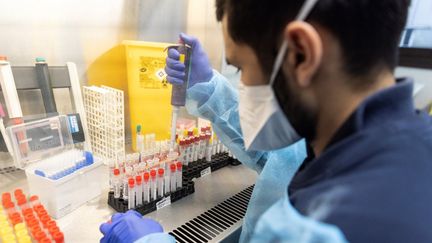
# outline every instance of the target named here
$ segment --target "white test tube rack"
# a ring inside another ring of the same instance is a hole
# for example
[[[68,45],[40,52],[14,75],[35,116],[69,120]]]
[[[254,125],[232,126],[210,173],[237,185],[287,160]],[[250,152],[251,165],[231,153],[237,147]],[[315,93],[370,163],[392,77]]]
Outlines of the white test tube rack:
[[[92,148],[95,155],[105,159],[104,160],[112,159],[118,160],[125,157],[125,142],[124,119],[124,92],[110,87],[104,86],[99,87],[95,86],[91,86],[89,87],[83,87],[84,99],[84,105],[86,112],[87,120]]]

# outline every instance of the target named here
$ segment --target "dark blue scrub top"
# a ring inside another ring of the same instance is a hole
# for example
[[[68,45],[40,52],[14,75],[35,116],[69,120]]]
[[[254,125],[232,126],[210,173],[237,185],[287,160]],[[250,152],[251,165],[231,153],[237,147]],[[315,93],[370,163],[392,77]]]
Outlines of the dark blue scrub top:
[[[339,227],[350,242],[432,242],[432,119],[427,114],[415,110],[412,96],[414,83],[408,79],[398,80],[396,85],[373,95],[365,100],[338,131],[330,144],[318,158],[314,158],[313,152],[308,148],[309,155],[301,169],[298,171],[288,189],[291,203],[303,214]]]

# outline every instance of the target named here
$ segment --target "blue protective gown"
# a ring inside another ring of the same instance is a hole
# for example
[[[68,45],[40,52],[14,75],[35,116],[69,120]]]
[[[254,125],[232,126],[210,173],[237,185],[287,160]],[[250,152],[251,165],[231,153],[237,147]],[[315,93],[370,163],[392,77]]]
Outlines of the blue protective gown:
[[[270,152],[245,152],[239,120],[238,107],[238,97],[237,90],[218,72],[214,71],[212,79],[206,83],[199,83],[188,89],[187,109],[190,114],[210,120],[214,130],[220,139],[242,163],[259,173],[248,207],[243,224],[240,242],[266,242],[270,241],[283,242],[346,242],[344,237],[337,227],[319,222],[303,216],[296,211],[288,201],[287,188],[295,173],[306,156],[304,140],[283,149]],[[175,242],[174,238],[167,234],[158,233],[143,237],[137,242]]]

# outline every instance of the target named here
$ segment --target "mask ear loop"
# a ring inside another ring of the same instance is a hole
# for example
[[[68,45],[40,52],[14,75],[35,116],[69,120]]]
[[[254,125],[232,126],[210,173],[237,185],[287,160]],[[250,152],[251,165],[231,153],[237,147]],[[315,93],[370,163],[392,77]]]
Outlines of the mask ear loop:
[[[288,41],[285,40],[282,44],[282,45],[275,60],[275,65],[274,65],[270,79],[269,86],[273,86],[274,83],[277,75],[281,67],[288,49]],[[304,21],[312,10],[318,1],[319,0],[306,0],[296,18],[297,21]]]

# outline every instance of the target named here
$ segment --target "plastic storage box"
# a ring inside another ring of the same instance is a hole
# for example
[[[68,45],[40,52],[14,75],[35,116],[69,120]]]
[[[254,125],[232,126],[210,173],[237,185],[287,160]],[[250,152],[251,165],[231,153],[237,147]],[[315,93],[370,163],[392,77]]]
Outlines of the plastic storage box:
[[[25,169],[31,194],[37,194],[51,216],[57,219],[69,213],[88,201],[100,195],[102,184],[101,175],[103,175],[103,170],[101,161],[93,157],[91,153],[76,149],[72,138],[71,131],[77,129],[76,124],[69,120],[67,116],[58,116],[8,127],[7,131],[12,143],[15,164],[17,168]]]

